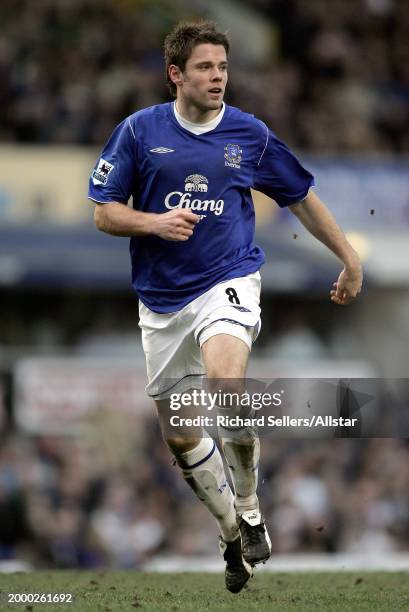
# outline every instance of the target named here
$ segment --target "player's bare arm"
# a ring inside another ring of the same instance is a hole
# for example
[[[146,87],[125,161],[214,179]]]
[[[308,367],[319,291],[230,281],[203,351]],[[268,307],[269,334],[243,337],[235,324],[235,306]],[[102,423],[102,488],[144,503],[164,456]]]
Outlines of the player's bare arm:
[[[111,203],[99,204],[95,207],[94,218],[96,226],[99,230],[112,235],[126,237],[149,235],[155,235],[166,240],[175,241],[186,241],[192,236],[194,228],[199,221],[199,216],[186,209],[176,209],[162,214],[148,213],[134,210],[118,202],[109,202]]]
[[[362,266],[358,255],[348,241],[329,210],[316,194],[311,189],[305,199],[289,207],[291,211],[300,221],[309,232],[331,250],[343,263],[344,267],[330,292],[331,300],[335,303],[341,305],[349,304],[361,291],[362,281]]]

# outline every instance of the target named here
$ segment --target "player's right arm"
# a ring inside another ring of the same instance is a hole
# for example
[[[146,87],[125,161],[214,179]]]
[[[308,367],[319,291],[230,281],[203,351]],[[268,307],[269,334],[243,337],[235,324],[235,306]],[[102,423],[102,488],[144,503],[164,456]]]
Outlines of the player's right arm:
[[[96,226],[99,230],[112,235],[127,237],[149,235],[155,235],[166,240],[175,241],[186,241],[192,236],[194,228],[199,220],[199,216],[186,209],[175,209],[165,213],[160,214],[137,211],[119,202],[108,202],[110,203],[98,204],[95,207],[94,218]]]
[[[141,212],[126,205],[131,196],[135,193],[139,174],[139,167],[135,126],[132,125],[129,117],[116,127],[104,148],[102,154],[90,176],[88,197],[96,203],[94,218],[96,226],[99,230],[112,235],[128,237],[154,235],[166,240],[177,241],[186,241],[191,237],[195,226],[200,220],[199,216],[186,209],[174,209],[168,212],[160,213]]]

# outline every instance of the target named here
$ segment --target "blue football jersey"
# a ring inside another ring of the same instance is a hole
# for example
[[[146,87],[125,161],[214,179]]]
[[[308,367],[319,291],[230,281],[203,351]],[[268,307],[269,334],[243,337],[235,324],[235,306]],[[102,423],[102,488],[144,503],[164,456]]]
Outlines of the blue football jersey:
[[[132,195],[133,209],[154,213],[164,213],[179,207],[189,209],[201,218],[188,241],[169,241],[153,235],[131,237],[132,286],[145,306],[156,312],[167,313],[177,311],[219,282],[256,272],[265,261],[264,252],[254,243],[255,217],[250,188],[258,190],[273,198],[281,208],[304,198],[314,181],[312,175],[304,169],[289,149],[258,118],[227,105],[222,119],[215,129],[197,136],[181,126],[175,117],[172,102],[137,111],[117,126],[107,143],[90,177],[89,198],[99,203],[116,202],[126,204]]]

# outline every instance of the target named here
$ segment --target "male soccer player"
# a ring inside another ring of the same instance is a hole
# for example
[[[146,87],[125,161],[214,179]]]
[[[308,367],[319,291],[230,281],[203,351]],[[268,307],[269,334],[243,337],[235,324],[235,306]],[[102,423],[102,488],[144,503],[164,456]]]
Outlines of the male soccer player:
[[[359,259],[328,210],[311,189],[313,177],[262,121],[223,102],[227,79],[228,38],[210,22],[178,25],[165,39],[166,80],[176,101],[138,111],[119,124],[108,141],[90,178],[89,198],[96,202],[95,221],[98,229],[113,235],[130,237],[133,287],[139,297],[140,323],[148,373],[147,393],[155,400],[165,440],[192,489],[215,517],[219,527],[221,548],[226,562],[226,587],[233,592],[240,592],[252,573],[252,567],[270,557],[271,546],[256,495],[259,441],[255,430],[247,427],[230,432],[221,430],[221,446],[231,473],[234,495],[227,482],[221,455],[213,439],[205,436],[199,427],[191,428],[189,437],[170,432],[167,421],[171,394],[199,387],[204,374],[210,380],[224,380],[222,391],[238,390],[245,376],[249,353],[260,327],[260,268],[264,262],[264,254],[254,242],[254,212],[250,189],[260,190],[275,200],[280,207],[289,207],[307,229],[337,255],[343,264],[343,269],[330,292],[331,301],[341,305],[347,304],[360,292],[362,277]],[[132,195],[133,208],[126,206]]]

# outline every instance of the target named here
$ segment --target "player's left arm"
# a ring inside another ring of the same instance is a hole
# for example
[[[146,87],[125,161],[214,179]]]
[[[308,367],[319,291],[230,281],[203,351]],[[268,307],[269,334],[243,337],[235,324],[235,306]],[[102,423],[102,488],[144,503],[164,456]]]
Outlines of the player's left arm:
[[[362,268],[359,256],[348,241],[329,210],[316,194],[310,189],[307,196],[301,201],[288,207],[291,211],[311,234],[331,250],[343,263],[344,267],[330,292],[331,300],[337,304],[342,305],[348,304],[361,292],[362,280]]]

